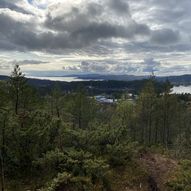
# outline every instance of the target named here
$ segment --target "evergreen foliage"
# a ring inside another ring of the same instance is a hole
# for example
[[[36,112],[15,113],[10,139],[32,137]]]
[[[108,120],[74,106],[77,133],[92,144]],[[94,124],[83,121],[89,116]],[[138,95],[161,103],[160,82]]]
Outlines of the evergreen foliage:
[[[148,147],[161,146],[174,152],[176,157],[187,159],[191,159],[190,135],[191,125],[191,116],[190,107],[184,99],[170,92],[171,86],[168,81],[164,84],[163,93],[160,93],[155,85],[155,79],[147,80],[145,85],[139,95],[137,100],[131,102],[123,99],[114,105],[99,104],[82,88],[70,93],[62,92],[58,85],[53,89],[51,93],[45,96],[39,96],[37,91],[28,85],[26,79],[20,70],[19,66],[15,66],[14,70],[7,82],[0,82],[0,136],[1,184],[3,188],[8,187],[10,181],[23,180],[24,183],[36,177],[35,190],[40,189],[43,191],[59,191],[66,190],[70,191],[110,190],[112,172],[119,168],[127,168],[136,164],[136,159],[139,155],[140,146],[144,148]],[[183,165],[175,180],[171,181],[168,186],[173,190],[178,190],[185,191],[190,190],[190,172],[189,161],[183,163]],[[133,174],[139,174],[138,170]]]

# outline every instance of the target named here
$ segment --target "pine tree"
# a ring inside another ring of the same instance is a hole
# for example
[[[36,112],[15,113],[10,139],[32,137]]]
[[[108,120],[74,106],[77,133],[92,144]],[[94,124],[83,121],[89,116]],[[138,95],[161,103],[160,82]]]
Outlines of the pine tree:
[[[140,137],[140,141],[145,144],[149,144],[148,145],[152,144],[153,140],[154,125],[156,104],[156,96],[154,84],[153,79],[150,79],[146,84],[141,93],[137,102],[137,109],[139,121],[139,125],[141,133]]]
[[[24,94],[24,90],[26,87],[26,78],[25,78],[23,73],[22,73],[20,68],[19,65],[15,65],[13,72],[12,72],[10,77],[9,80],[9,90],[10,96],[14,106],[15,114],[18,114],[19,110],[20,109],[22,104],[21,105],[22,101],[21,99],[23,92]]]

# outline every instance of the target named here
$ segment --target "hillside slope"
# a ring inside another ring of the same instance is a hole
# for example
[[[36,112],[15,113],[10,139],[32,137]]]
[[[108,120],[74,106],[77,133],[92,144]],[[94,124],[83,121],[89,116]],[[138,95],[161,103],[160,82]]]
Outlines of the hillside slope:
[[[119,191],[117,190],[124,191],[166,191],[168,190],[166,184],[171,177],[178,166],[178,162],[163,155],[159,154],[146,153],[142,155],[141,156],[137,162],[138,165],[133,166],[126,168],[127,169],[122,168],[115,172],[115,176],[113,178],[114,183],[113,184],[112,190],[115,191]]]
[[[165,191],[167,190],[165,185],[177,167],[178,165],[177,161],[172,159],[168,158],[165,156],[159,154],[155,154],[147,153],[140,158],[140,163],[144,166],[147,171],[149,175],[148,180],[148,184],[150,191]]]

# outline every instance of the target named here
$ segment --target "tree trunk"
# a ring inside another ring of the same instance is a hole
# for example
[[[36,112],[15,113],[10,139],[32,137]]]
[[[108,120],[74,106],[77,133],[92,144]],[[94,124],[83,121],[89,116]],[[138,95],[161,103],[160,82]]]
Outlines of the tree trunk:
[[[18,112],[18,101],[19,99],[18,92],[17,90],[16,95],[15,108],[15,113],[17,116]]]
[[[151,145],[151,141],[152,131],[152,125],[151,127],[152,123],[152,117],[150,112],[149,115],[149,123],[148,121],[149,129],[149,147]]]
[[[158,144],[158,121],[156,121],[155,126],[155,144]]]

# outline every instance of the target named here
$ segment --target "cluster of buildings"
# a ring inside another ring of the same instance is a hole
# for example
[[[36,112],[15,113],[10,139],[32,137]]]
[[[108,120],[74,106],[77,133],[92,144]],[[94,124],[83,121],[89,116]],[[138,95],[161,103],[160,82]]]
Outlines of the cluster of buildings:
[[[100,95],[94,96],[94,98],[98,103],[107,104],[114,104],[121,100],[126,100],[130,102],[134,102],[134,101],[137,97],[137,96],[130,93],[125,93],[127,94],[123,94],[121,98],[122,99],[118,99],[111,97],[113,96],[105,95]]]

